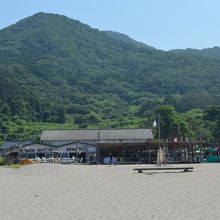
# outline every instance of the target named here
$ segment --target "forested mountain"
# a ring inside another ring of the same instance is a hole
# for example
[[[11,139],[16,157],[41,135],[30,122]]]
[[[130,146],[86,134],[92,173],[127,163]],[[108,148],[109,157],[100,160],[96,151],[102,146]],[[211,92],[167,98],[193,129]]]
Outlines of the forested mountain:
[[[220,47],[214,46],[216,47],[201,49],[203,50],[193,49],[189,48],[184,50],[185,49],[181,49],[171,50],[171,52],[177,53],[190,54],[202,56],[209,58],[220,59]]]
[[[59,15],[42,13],[38,13],[4,29],[0,30],[0,112],[1,116],[0,125],[4,131],[8,129],[8,121],[24,120],[31,122],[43,122],[62,123],[70,121],[83,127],[99,123],[109,122],[111,127],[140,126],[139,119],[152,117],[156,108],[161,104],[172,105],[181,113],[196,108],[205,108],[210,105],[220,104],[220,62],[210,56],[202,56],[196,53],[168,52],[162,51],[135,41],[126,36],[113,32],[105,32],[94,29],[78,21]]]
[[[150,49],[156,49],[152,47],[145,44],[141,42],[136,41],[131,38],[128,36],[124,34],[112,31],[104,31],[106,34],[115,39],[119,41],[132,44],[137,47],[144,47]]]

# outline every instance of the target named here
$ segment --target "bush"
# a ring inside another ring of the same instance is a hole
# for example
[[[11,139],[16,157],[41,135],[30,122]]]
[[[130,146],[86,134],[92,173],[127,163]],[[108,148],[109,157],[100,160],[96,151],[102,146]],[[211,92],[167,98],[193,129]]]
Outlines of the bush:
[[[88,122],[92,124],[93,123],[97,123],[101,122],[101,118],[97,113],[93,112],[91,112],[88,116]]]
[[[6,164],[5,159],[2,157],[0,157],[0,166],[2,166]]]

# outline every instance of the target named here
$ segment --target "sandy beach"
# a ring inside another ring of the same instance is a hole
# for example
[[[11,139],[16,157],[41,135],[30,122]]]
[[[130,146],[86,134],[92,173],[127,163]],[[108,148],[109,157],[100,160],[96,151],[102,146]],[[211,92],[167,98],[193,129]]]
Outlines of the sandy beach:
[[[173,172],[148,172],[141,174],[133,171],[133,168],[140,167],[151,167],[148,165],[124,165],[111,167],[107,166],[102,166],[46,164],[35,164],[18,169],[4,168],[0,168],[0,220],[17,219],[17,220],[34,219],[63,219],[91,219],[164,219],[220,219],[220,211],[219,207],[220,201],[220,164],[202,164],[194,165],[194,172],[187,173]]]

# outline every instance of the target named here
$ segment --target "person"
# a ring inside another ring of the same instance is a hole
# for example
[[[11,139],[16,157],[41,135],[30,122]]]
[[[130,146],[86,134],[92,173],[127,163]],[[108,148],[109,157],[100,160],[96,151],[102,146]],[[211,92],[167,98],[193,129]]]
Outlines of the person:
[[[112,153],[109,153],[109,165],[111,166],[113,163],[113,157]]]
[[[97,164],[96,160],[96,156],[95,153],[92,153],[92,164]]]
[[[92,164],[92,154],[90,152],[89,157],[89,163]]]

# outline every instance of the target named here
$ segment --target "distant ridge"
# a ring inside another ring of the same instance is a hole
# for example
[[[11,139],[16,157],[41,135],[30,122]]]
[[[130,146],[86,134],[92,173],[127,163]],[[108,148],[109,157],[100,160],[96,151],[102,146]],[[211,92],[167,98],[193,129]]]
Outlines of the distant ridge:
[[[169,52],[180,53],[190,54],[203,56],[209,58],[220,59],[220,47],[216,46],[215,47],[209,48],[205,48],[200,50],[196,49],[192,49],[190,48],[183,50],[185,49],[180,49],[172,50]]]
[[[104,31],[106,34],[115,39],[119,41],[128,43],[132,44],[137,47],[144,47],[150,49],[154,49],[156,48],[147,45],[141,42],[136,41],[131,38],[128,36],[124,34],[118,32],[110,31]]]

